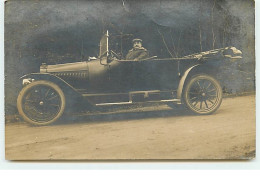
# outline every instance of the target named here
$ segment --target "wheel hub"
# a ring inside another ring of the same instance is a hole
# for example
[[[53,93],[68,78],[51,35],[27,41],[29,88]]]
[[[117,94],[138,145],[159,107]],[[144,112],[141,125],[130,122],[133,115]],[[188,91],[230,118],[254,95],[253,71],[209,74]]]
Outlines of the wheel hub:
[[[204,92],[201,94],[204,98],[206,95],[206,93]]]
[[[39,104],[40,105],[42,106],[44,103],[43,101],[40,101]]]

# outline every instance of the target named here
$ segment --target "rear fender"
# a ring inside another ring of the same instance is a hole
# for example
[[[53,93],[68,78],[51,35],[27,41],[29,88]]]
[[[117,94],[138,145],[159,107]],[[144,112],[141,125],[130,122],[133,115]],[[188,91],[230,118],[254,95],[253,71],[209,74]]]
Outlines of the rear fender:
[[[179,83],[177,91],[177,99],[180,99],[180,101],[182,97],[182,93],[184,85],[188,75],[192,69],[196,67],[197,66],[201,65],[199,64],[197,64],[187,69],[182,76]]]
[[[189,79],[192,76],[196,74],[202,73],[207,74],[212,76],[216,75],[218,70],[215,66],[207,64],[197,64],[193,66],[192,66],[185,71],[182,76],[179,83],[177,91],[177,99],[180,99],[181,101],[184,85],[185,87],[185,84]]]

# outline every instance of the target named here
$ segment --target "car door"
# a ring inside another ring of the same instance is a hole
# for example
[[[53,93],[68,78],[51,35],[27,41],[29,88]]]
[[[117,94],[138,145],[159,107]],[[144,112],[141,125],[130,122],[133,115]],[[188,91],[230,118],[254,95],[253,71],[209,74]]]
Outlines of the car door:
[[[144,91],[153,90],[172,90],[177,88],[175,83],[179,81],[178,72],[178,65],[177,61],[173,60],[156,59],[152,59],[150,60],[138,61],[134,63],[133,68],[134,80],[135,88],[139,90],[146,90]]]
[[[134,61],[118,60],[113,60],[108,66],[108,72],[109,92],[117,93],[122,92],[126,92],[133,91],[135,90],[134,79]]]
[[[171,60],[166,60],[152,59],[150,60],[136,61],[130,60],[112,61],[109,65],[109,81],[110,91],[119,92],[139,91],[160,90],[169,90],[176,89],[176,82],[179,81],[178,72],[178,66],[177,61]]]

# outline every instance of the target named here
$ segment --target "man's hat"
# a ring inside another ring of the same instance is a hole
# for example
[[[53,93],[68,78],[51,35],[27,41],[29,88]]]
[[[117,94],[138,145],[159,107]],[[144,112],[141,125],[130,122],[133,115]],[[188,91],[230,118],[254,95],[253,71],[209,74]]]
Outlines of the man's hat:
[[[142,40],[140,39],[134,39],[133,38],[132,43],[138,42],[142,42]]]

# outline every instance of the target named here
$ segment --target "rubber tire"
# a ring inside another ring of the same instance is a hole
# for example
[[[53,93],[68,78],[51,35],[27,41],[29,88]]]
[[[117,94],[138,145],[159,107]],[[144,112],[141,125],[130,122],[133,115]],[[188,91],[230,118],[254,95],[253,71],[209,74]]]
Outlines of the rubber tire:
[[[183,99],[185,106],[189,109],[194,113],[201,115],[206,115],[214,113],[220,106],[222,102],[222,98],[223,94],[222,93],[222,89],[220,83],[214,78],[206,74],[197,74],[199,75],[192,76],[189,80],[185,86],[183,95]],[[215,104],[214,108],[206,112],[201,112],[194,110],[188,102],[188,91],[189,87],[193,84],[193,82],[201,78],[204,79],[209,79],[215,86],[217,90],[218,96],[217,101],[218,99],[216,106]]]
[[[39,80],[31,83],[24,87],[20,92],[17,99],[17,108],[20,115],[25,121],[31,124],[40,126],[44,125],[48,125],[55,122],[56,121],[62,116],[65,110],[66,103],[65,96],[63,92],[58,85],[55,84],[49,81],[41,80]],[[60,110],[56,116],[52,119],[46,122],[37,122],[31,119],[25,114],[23,110],[22,101],[24,96],[27,92],[29,90],[38,85],[45,85],[54,89],[58,94],[60,96],[61,104]]]

